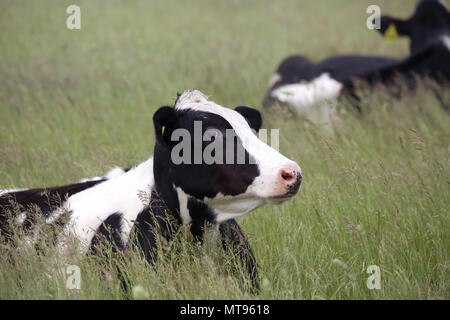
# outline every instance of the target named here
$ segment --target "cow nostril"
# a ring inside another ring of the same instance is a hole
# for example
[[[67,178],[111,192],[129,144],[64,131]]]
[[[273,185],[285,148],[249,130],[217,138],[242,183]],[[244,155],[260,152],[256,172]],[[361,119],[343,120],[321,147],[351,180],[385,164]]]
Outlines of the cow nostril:
[[[281,172],[281,176],[284,181],[288,184],[290,184],[295,183],[297,179],[297,175],[295,171],[290,171],[282,170]]]

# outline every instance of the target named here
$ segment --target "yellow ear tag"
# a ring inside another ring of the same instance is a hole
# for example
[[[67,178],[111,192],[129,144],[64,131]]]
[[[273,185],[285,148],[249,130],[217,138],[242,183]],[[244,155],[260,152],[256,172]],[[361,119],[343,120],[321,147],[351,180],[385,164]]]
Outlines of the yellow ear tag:
[[[384,39],[392,41],[397,40],[398,36],[398,32],[394,24],[391,23],[385,31],[384,34]]]
[[[165,127],[166,126],[162,126],[162,130],[161,131],[162,135],[164,135]]]

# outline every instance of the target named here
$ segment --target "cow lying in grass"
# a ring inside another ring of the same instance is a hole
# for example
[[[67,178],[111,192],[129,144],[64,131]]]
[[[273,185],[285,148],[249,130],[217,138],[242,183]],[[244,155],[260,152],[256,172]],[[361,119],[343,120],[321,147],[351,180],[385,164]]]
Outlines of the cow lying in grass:
[[[35,227],[35,217],[26,210],[37,205],[48,225],[60,225],[64,231],[56,238],[57,245],[64,246],[64,239],[67,234],[74,234],[81,242],[83,250],[87,252],[103,236],[112,241],[115,247],[124,250],[130,246],[129,239],[133,238],[149,262],[153,262],[158,233],[170,240],[174,227],[189,223],[191,232],[197,240],[202,241],[207,224],[215,225],[220,234],[223,246],[231,249],[239,256],[249,275],[254,287],[259,286],[255,259],[251,248],[235,219],[265,204],[279,204],[293,197],[299,190],[302,178],[300,167],[257,138],[252,129],[258,131],[262,123],[259,111],[246,107],[238,107],[234,110],[222,107],[209,100],[199,91],[189,91],[178,97],[174,107],[161,107],[153,116],[156,139],[153,156],[139,165],[126,171],[108,178],[94,179],[66,186],[40,189],[26,189],[4,193],[0,197],[0,228],[4,237],[8,238],[8,228],[24,227],[32,232]],[[203,142],[191,141],[181,155],[185,162],[175,158],[181,154],[173,151],[180,145],[172,139],[179,133],[195,134],[200,125]],[[202,157],[197,159],[199,151],[202,156],[215,141],[224,143],[215,152],[224,151],[217,162],[209,163]],[[56,198],[62,199],[62,203],[56,208],[49,199]],[[20,210],[14,210],[13,204],[19,205]],[[11,207],[16,215],[11,216]]]
[[[409,35],[411,39],[411,54],[407,57],[402,59],[387,57],[356,55],[339,55],[314,63],[304,56],[291,56],[281,62],[269,84],[269,89],[264,102],[264,106],[270,106],[277,103],[286,105],[301,115],[305,116],[318,123],[329,124],[336,118],[335,101],[344,96],[359,100],[354,86],[359,82],[366,82],[369,86],[387,88],[398,95],[397,80],[403,80],[410,89],[416,88],[416,77],[424,78],[429,77],[445,87],[450,79],[450,14],[446,8],[440,1],[426,0],[419,3],[412,17],[404,22],[384,15],[381,19],[381,32],[394,32],[396,25],[400,35]],[[439,91],[434,91],[444,108],[449,108],[442,100]]]

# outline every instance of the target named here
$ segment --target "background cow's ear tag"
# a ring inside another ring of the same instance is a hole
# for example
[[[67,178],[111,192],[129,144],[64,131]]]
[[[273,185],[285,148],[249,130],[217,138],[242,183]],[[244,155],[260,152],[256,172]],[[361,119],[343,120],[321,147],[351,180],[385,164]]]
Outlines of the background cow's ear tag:
[[[397,40],[398,36],[398,32],[396,27],[394,23],[393,25],[392,22],[385,31],[384,34],[384,39],[392,41]]]
[[[166,126],[162,126],[161,132],[162,136],[164,135],[165,127]]]

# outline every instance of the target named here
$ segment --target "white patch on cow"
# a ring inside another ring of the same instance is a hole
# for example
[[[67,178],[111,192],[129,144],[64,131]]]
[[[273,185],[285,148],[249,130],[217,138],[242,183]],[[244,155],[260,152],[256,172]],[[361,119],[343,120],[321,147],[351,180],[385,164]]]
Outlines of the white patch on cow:
[[[270,88],[275,84],[283,78],[277,73],[275,73],[272,77],[269,82],[269,88]]]
[[[280,102],[287,105],[296,111],[297,114],[304,116],[311,120],[312,122],[327,125],[331,123],[336,117],[336,101],[343,87],[342,83],[339,82],[330,77],[328,73],[324,73],[309,83],[300,83],[284,85],[275,89],[270,92],[270,96]]]
[[[120,233],[121,237],[121,240],[123,244],[127,244],[128,242],[129,236],[132,229],[134,225],[134,222],[127,219],[124,219],[122,216],[122,221]]]
[[[256,208],[268,202],[263,199],[247,194],[247,193],[235,196],[225,196],[220,193],[213,198],[205,198],[204,203],[215,209],[216,215],[216,222],[219,223],[244,215],[250,212]]]
[[[211,103],[215,105],[215,104],[209,101],[208,102],[208,97],[200,91],[198,90],[193,90],[191,91],[186,91],[178,97],[175,107],[177,109],[184,109],[189,108],[186,106],[191,105],[198,106],[203,103]]]
[[[105,174],[104,178],[108,180],[114,178],[123,174],[126,173],[124,169],[121,167],[116,166],[110,170]]]
[[[27,217],[27,216],[26,212],[21,212],[16,218],[16,222],[18,225],[22,225],[26,219]]]
[[[65,204],[64,204],[59,208],[58,208],[51,213],[46,219],[46,223],[48,224],[52,224],[62,215],[68,211],[65,208]]]
[[[450,52],[450,36],[448,35],[443,35],[441,38],[441,42],[446,46],[447,50],[449,50]]]
[[[104,177],[94,176],[96,177],[86,178],[79,180],[79,183],[82,183],[92,181],[96,181],[104,179],[102,178]]]
[[[79,181],[80,183],[85,182],[92,181],[96,181],[104,179],[106,179],[108,180],[121,175],[125,173],[125,171],[122,167],[116,166],[108,171],[105,175],[106,176],[101,177],[97,176],[89,178],[82,179]]]
[[[65,234],[69,234],[73,232],[81,241],[83,245],[83,249],[86,249],[99,226],[112,214],[116,213],[121,214],[123,219],[126,223],[122,223],[122,239],[127,240],[131,228],[128,222],[136,220],[137,216],[148,204],[145,199],[150,197],[151,191],[154,185],[153,168],[153,157],[123,174],[75,194],[68,198],[63,208],[71,212],[71,219],[65,230]]]
[[[260,140],[258,138],[250,128],[245,118],[239,113],[231,109],[223,107],[213,102],[208,100],[206,96],[198,90],[184,92],[178,100],[175,106],[176,110],[190,110],[207,112],[216,114],[222,117],[228,121],[242,142],[243,146],[248,153],[253,156],[259,169],[260,174],[247,189],[245,193],[230,197],[218,195],[211,199],[206,199],[205,202],[217,212],[219,220],[224,221],[232,217],[243,215],[267,202],[269,198],[280,195],[286,192],[285,187],[279,183],[279,174],[281,169],[287,166],[293,166],[301,170],[295,162],[287,158]]]
[[[191,215],[190,217],[188,206],[187,208],[188,200],[188,196],[180,187],[176,187],[174,184],[173,186],[176,191],[178,196],[179,206],[179,210],[182,220],[183,224],[187,224],[191,222],[192,220]]]
[[[237,218],[238,217],[242,216],[251,211],[252,210],[245,210],[249,212],[237,213],[239,214],[227,213],[221,212],[217,210],[215,210],[217,214],[216,217],[215,221],[220,224],[221,223],[228,220]],[[260,206],[259,202],[258,205],[259,206]]]

